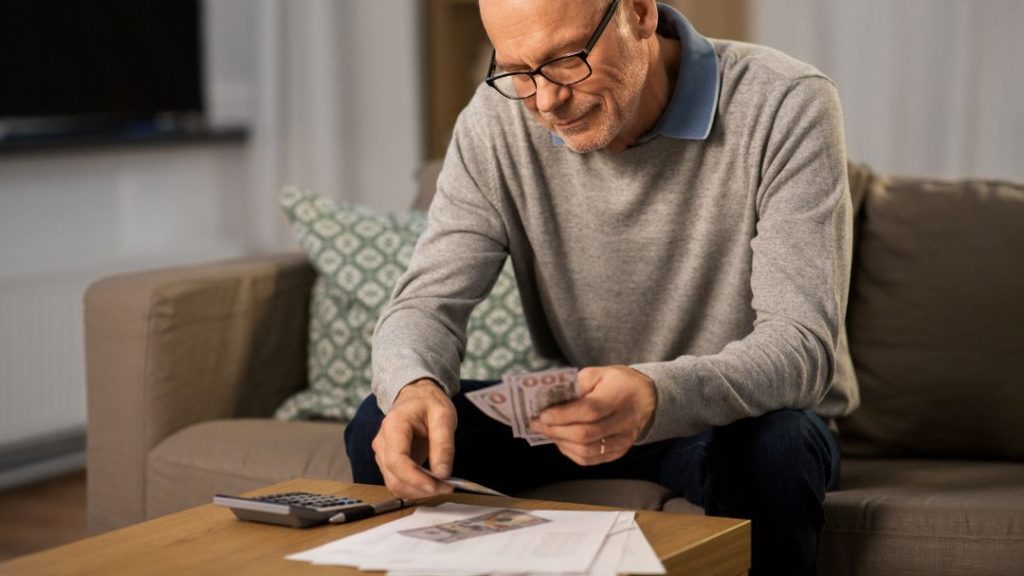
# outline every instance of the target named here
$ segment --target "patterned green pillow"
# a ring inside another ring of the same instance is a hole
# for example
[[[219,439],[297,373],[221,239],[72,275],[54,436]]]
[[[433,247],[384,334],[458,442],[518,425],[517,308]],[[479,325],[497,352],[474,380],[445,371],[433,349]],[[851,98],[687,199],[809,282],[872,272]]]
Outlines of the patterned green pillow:
[[[347,203],[340,203],[294,188],[285,188],[279,198],[299,243],[308,255],[318,273],[312,294],[308,359],[309,387],[288,398],[276,411],[275,417],[282,420],[313,419],[350,420],[361,402],[371,391],[371,342],[373,330],[397,280],[409,264],[415,243],[426,226],[426,215],[421,212],[396,214],[379,212]],[[497,379],[509,372],[541,370],[554,366],[552,361],[539,357],[535,352],[523,317],[521,304],[511,266],[506,263],[492,292],[472,313],[467,330],[467,348],[460,376],[469,379]]]

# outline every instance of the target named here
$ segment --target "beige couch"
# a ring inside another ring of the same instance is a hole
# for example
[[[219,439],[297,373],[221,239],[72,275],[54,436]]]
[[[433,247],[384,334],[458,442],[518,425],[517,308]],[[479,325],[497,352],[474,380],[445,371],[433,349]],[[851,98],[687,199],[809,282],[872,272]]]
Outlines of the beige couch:
[[[862,388],[863,408],[840,425],[844,455],[841,489],[828,494],[819,563],[822,574],[1024,574],[1024,194],[1024,186],[989,182],[945,183],[912,179],[879,178],[862,167],[852,166],[851,183],[857,215],[857,248],[848,320],[851,347]],[[305,384],[307,314],[314,271],[302,255],[289,254],[123,275],[95,282],[85,299],[88,400],[88,488],[90,529],[97,533],[210,501],[214,492],[235,493],[294,477],[351,479],[342,444],[343,425],[332,422],[280,422],[269,418],[277,404]],[[655,484],[632,481],[591,481],[542,487],[529,496],[700,513],[698,509]]]

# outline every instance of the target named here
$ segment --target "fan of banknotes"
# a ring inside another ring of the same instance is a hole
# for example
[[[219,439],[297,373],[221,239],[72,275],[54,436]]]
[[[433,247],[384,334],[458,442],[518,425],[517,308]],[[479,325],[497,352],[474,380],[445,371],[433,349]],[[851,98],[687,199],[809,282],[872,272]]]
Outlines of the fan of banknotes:
[[[576,368],[558,368],[540,372],[505,375],[501,383],[485,388],[465,393],[466,397],[487,415],[511,427],[514,437],[526,439],[531,446],[553,443],[548,437],[529,431],[530,421],[538,417],[545,408],[570,401],[579,397],[579,391]]]

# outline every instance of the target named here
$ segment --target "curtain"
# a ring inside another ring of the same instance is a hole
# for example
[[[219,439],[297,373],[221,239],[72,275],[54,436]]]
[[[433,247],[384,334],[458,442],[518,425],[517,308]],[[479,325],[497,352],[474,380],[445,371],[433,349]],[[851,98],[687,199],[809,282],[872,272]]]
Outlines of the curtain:
[[[770,45],[817,66],[837,83],[844,109],[850,158],[865,161],[879,171],[953,178],[978,177],[1024,180],[1024,36],[1019,32],[1024,19],[1024,3],[1019,0],[786,0],[758,0],[752,3],[753,41]]]
[[[322,0],[205,0],[209,68],[208,114],[214,124],[246,126],[249,130],[247,157],[249,188],[246,200],[238,205],[238,217],[246,224],[254,251],[277,251],[292,246],[292,238],[275,200],[284,184],[298,185],[328,197],[360,203],[377,209],[398,210],[408,207],[415,193],[414,176],[422,160],[423,134],[421,106],[420,8],[416,0],[390,0],[386,2]]]

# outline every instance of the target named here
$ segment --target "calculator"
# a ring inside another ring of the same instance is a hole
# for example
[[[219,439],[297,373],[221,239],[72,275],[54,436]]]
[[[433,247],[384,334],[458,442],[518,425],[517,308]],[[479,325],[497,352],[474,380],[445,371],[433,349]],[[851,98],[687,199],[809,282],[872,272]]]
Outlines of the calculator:
[[[366,506],[361,500],[348,497],[300,492],[286,492],[248,498],[238,496],[218,494],[213,497],[213,504],[229,507],[236,517],[241,520],[268,523],[301,528],[327,523],[330,518],[340,512],[348,509]]]

